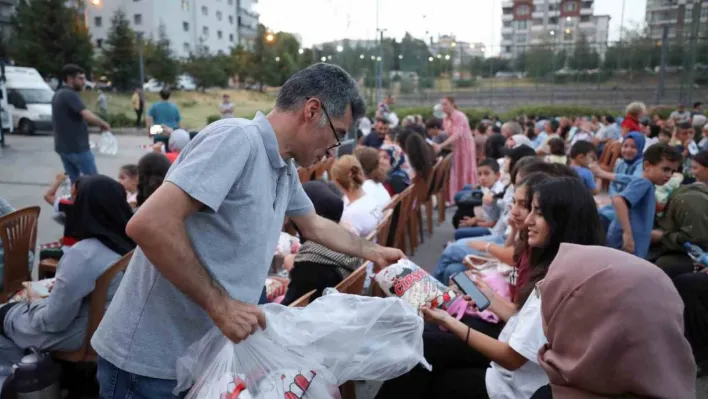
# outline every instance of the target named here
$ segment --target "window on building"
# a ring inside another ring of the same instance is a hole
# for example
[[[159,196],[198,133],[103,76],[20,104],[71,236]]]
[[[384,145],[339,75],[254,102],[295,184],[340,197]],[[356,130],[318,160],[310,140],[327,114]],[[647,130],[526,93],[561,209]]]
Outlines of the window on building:
[[[506,15],[512,15],[513,13],[513,8],[509,7],[505,7],[507,8],[503,8],[503,14]]]
[[[216,13],[216,17],[218,21],[221,21],[222,19],[222,15],[221,11],[217,11]]]
[[[142,15],[140,14],[134,14],[133,21],[135,25],[141,25],[142,23]]]
[[[531,13],[531,9],[529,5],[525,4],[523,4],[516,7],[516,15],[519,16],[526,16],[530,14]]]
[[[98,16],[94,18],[94,25],[97,27],[101,27],[102,25],[102,17]]]
[[[238,16],[237,19],[237,24],[238,26],[242,26],[242,20],[241,16]]]
[[[593,2],[594,1],[583,1],[582,4],[582,8],[584,9],[588,9],[592,8]]]
[[[234,42],[234,36],[233,34],[229,34],[229,40],[230,42]]]
[[[549,4],[548,8],[550,12],[551,11],[555,11],[559,10],[559,5],[557,4]]]
[[[527,36],[525,35],[518,35],[516,39],[516,43],[519,44],[526,44],[527,42]]]
[[[190,47],[189,43],[185,42],[184,44],[183,42],[183,48],[186,53],[190,53]]]
[[[512,22],[510,21],[507,21],[503,22],[503,27],[506,28],[511,28],[512,26]]]
[[[516,28],[519,30],[526,30],[528,27],[528,20],[523,20],[521,21],[516,21]]]
[[[543,25],[543,19],[535,19],[532,21],[532,25],[535,26],[539,26]]]
[[[574,1],[570,1],[563,3],[562,8],[563,11],[567,13],[573,12],[577,12],[578,10],[578,3]]]
[[[189,23],[185,21],[184,23],[183,21],[183,31],[188,32],[189,30]]]
[[[218,39],[222,39],[222,37],[223,35],[221,30],[218,30],[217,33],[217,37]]]
[[[512,39],[512,35],[504,34],[506,35],[502,35],[502,41],[511,41]]]
[[[510,46],[506,46],[505,48],[505,52],[510,53],[512,52],[512,47]]]
[[[209,30],[207,26],[204,26],[202,32],[202,34],[206,37],[210,36],[209,35]]]
[[[233,24],[233,16],[231,15],[229,15],[228,18],[229,23],[232,24]]]
[[[550,18],[549,19],[549,24],[552,25],[557,25],[558,23],[558,17],[552,17]]]
[[[182,10],[188,11],[190,9],[189,4],[189,0],[181,0],[181,6]]]
[[[103,39],[97,39],[96,42],[96,47],[100,49],[101,48],[102,48]]]
[[[208,8],[206,6],[202,6],[201,9],[203,15],[206,16],[208,15]]]
[[[580,17],[580,21],[581,23],[586,22],[590,22],[590,16],[584,15]]]

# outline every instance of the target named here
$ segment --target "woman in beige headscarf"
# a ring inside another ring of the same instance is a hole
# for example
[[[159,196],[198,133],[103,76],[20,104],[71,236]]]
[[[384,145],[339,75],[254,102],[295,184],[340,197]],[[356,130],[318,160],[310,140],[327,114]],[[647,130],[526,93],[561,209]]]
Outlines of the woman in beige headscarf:
[[[627,253],[604,247],[562,244],[545,278],[540,285],[542,314],[548,343],[539,353],[540,364],[548,375],[554,399],[588,399],[614,397],[618,395],[671,399],[696,398],[695,385],[696,369],[690,347],[684,336],[683,304],[671,281],[662,270],[646,261]]]

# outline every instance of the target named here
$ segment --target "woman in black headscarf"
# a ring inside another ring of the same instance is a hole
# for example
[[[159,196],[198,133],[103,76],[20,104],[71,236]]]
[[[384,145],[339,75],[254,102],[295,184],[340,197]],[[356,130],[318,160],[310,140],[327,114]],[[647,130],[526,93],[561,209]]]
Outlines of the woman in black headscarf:
[[[294,266],[290,273],[290,282],[284,298],[281,304],[288,305],[313,289],[317,291],[312,299],[321,296],[324,289],[328,287],[334,287],[364,262],[359,259],[333,251],[312,241],[305,240],[301,235],[303,243],[294,261]],[[317,214],[336,223],[340,222],[344,207],[341,194],[337,193],[334,188],[321,181],[311,181],[303,184],[303,188],[313,204]]]
[[[126,226],[133,213],[126,200],[126,192],[120,184],[109,177],[98,175],[82,177],[73,207],[74,216],[78,223],[76,231],[78,242],[65,252],[58,265],[56,279],[50,295],[45,297],[28,287],[28,300],[0,306],[0,373],[9,373],[12,365],[21,359],[24,349],[34,347],[44,350],[74,351],[83,345],[88,323],[89,296],[95,288],[96,280],[123,256],[134,249],[135,244],[125,233]],[[120,272],[111,283],[108,294],[108,302],[112,299],[122,277]]]
[[[138,163],[138,176],[137,199],[137,206],[140,207],[157,189],[162,184],[171,164],[169,160],[165,155],[158,153],[148,153],[141,158]]]

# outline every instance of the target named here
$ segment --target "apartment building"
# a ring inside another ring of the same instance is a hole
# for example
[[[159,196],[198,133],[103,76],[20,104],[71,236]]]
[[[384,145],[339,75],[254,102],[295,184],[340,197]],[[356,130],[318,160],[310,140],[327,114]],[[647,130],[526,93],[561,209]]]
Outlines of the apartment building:
[[[534,45],[547,45],[559,49],[564,49],[571,51],[578,40],[584,36],[591,46],[603,56],[607,48],[610,15],[594,15],[594,0],[504,0],[502,4],[502,32],[500,55],[504,58],[511,59],[516,57]]]
[[[651,38],[658,40],[662,38],[664,25],[668,28],[668,35],[669,39],[682,39],[691,32],[694,7],[700,6],[700,22],[702,29],[701,35],[705,37],[708,20],[708,4],[704,4],[690,0],[647,0],[645,19],[648,29],[648,33]]]
[[[14,16],[16,7],[20,0],[0,0],[0,35],[5,39],[9,38],[11,34],[12,28],[11,23],[13,15]]]
[[[201,46],[210,53],[222,52],[226,53],[239,44],[250,46],[257,34],[258,21],[259,15],[250,8],[258,0],[86,0],[84,14],[96,48],[101,48],[109,32],[112,18],[117,9],[122,9],[130,22],[132,29],[146,37],[157,38],[160,26],[164,26],[167,36],[170,40],[173,51],[177,56],[185,57]]]
[[[429,47],[433,56],[444,56],[449,55],[454,65],[464,64],[473,57],[485,57],[486,51],[487,51],[486,46],[482,43],[477,42],[475,43],[459,40],[453,35],[443,35],[438,37],[438,41],[432,42]]]

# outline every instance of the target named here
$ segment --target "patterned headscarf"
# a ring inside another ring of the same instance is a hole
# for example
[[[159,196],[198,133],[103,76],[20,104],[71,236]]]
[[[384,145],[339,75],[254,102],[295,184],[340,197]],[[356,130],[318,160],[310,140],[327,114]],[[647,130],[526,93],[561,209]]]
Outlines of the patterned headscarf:
[[[407,171],[410,169],[407,162],[405,153],[403,151],[400,146],[393,144],[385,144],[379,149],[382,151],[386,151],[390,158],[391,168],[389,172],[389,176],[399,176],[404,178],[406,184],[410,184],[410,173]]]

